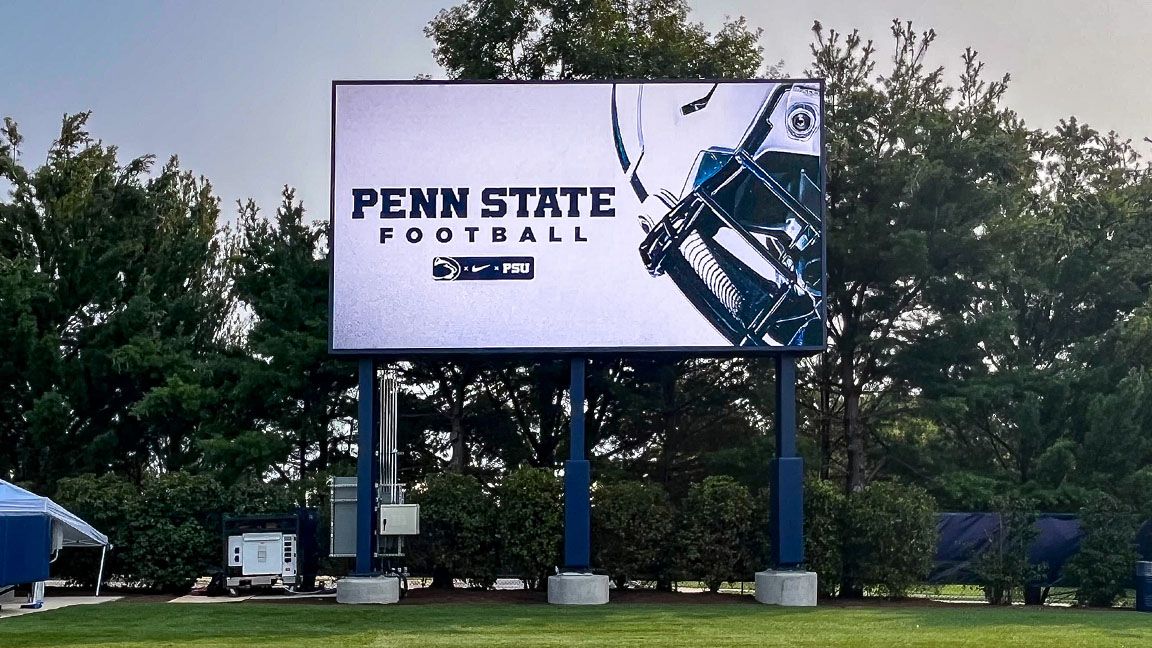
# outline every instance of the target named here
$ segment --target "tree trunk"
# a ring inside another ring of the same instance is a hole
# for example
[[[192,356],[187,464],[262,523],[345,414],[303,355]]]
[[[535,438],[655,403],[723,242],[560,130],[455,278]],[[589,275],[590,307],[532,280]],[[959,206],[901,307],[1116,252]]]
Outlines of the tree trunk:
[[[858,584],[845,581],[842,581],[837,598],[842,599],[863,599],[863,587]]]
[[[462,375],[452,386],[452,401],[449,412],[451,436],[450,440],[452,451],[449,467],[452,472],[463,473],[467,469],[469,462],[467,443],[463,421],[463,412],[466,395],[467,383]]]
[[[461,407],[455,405],[453,414],[451,418],[451,441],[452,453],[449,468],[450,470],[458,473],[462,473],[468,468],[469,460],[467,446],[462,418]]]
[[[329,465],[334,438],[327,433],[327,426],[324,441],[319,444],[319,453],[314,467],[319,471],[326,471]]]
[[[450,470],[458,473],[463,473],[466,469],[468,465],[468,459],[465,438],[462,424],[458,417],[453,417],[451,424],[451,440],[452,452],[450,466]]]
[[[847,444],[846,492],[850,498],[864,489],[866,477],[864,432],[860,418],[860,390],[856,384],[853,368],[852,354],[848,353],[843,356],[841,373],[842,389],[844,401],[844,432]],[[863,598],[863,586],[849,572],[851,568],[847,568],[841,580],[839,598],[856,599]]]
[[[660,435],[663,440],[658,457],[658,463],[656,473],[658,481],[663,485],[668,486],[672,477],[672,466],[676,449],[675,423],[674,418],[676,409],[677,393],[677,378],[676,365],[670,362],[665,364],[661,367],[660,380],[661,402],[662,410],[659,421]]]
[[[853,368],[852,356],[848,354],[843,357],[841,375],[844,404],[844,433],[847,443],[847,458],[846,491],[852,493],[861,491],[865,485],[866,476],[864,431],[860,418],[860,389],[856,384]]]
[[[182,436],[179,432],[169,433],[167,441],[168,442],[167,455],[165,462],[168,472],[177,472],[183,468],[183,463],[181,454],[182,448]]]
[[[831,412],[831,381],[832,377],[828,369],[827,357],[821,357],[821,370],[819,374],[821,399],[820,406],[820,435],[819,439],[820,459],[819,473],[821,480],[828,480],[830,476],[830,468],[832,461],[831,434],[832,427]]]
[[[299,442],[298,453],[298,461],[299,479],[304,479],[307,468],[307,443],[302,431]]]
[[[431,588],[440,589],[454,589],[454,584],[452,576],[443,566],[437,566],[433,568],[433,579],[430,586]]]

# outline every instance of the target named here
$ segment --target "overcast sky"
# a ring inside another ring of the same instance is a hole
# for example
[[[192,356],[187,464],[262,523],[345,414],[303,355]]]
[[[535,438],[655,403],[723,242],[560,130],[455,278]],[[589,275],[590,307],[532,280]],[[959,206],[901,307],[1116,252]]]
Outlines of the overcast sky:
[[[327,218],[330,80],[335,79],[406,79],[422,73],[441,79],[422,28],[445,2],[417,0],[366,1],[208,0],[173,2],[114,0],[84,2],[0,0],[0,59],[6,68],[0,86],[0,115],[16,118],[27,140],[22,151],[28,164],[41,161],[64,113],[93,109],[92,134],[119,147],[125,156],[178,154],[184,166],[211,178],[229,213],[236,198],[254,197],[268,213],[275,208],[282,184],[294,184],[313,218]],[[713,29],[727,16],[745,15],[753,26],[762,27],[766,61],[783,60],[786,73],[800,75],[808,64],[812,20],[845,31],[858,27],[886,59],[893,51],[888,26],[896,16],[939,32],[934,61],[957,73],[960,52],[969,45],[980,51],[991,76],[1012,73],[1009,102],[1033,127],[1048,127],[1072,114],[1102,130],[1113,129],[1138,142],[1152,133],[1152,1],[1126,0],[1086,3],[1079,0],[854,1],[696,0],[694,17]],[[1141,142],[1139,149],[1148,154],[1152,146]]]

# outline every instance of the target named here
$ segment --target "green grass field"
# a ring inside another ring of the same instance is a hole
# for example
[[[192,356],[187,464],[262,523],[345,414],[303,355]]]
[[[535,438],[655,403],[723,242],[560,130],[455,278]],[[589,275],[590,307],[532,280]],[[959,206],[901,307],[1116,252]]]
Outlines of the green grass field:
[[[1040,648],[1083,646],[1152,647],[1152,616],[1128,611],[1093,611],[1073,609],[991,608],[980,606],[930,606],[823,607],[805,610],[772,608],[748,603],[700,605],[687,604],[665,605],[620,604],[591,608],[561,608],[544,605],[434,604],[363,608],[328,605],[284,604],[179,604],[122,602],[69,608],[0,621],[0,646],[16,648],[186,646],[202,647],[305,646],[312,648],[373,646],[431,648],[441,646],[838,646],[1034,646]]]

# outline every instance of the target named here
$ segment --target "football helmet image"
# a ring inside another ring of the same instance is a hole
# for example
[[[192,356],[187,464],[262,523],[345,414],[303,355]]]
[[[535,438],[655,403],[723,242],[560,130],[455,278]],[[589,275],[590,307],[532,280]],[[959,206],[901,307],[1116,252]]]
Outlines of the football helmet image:
[[[612,126],[617,158],[645,213],[638,214],[645,237],[639,247],[640,259],[652,277],[668,277],[703,316],[734,346],[811,347],[824,343],[823,190],[821,103],[819,84],[812,82],[772,83],[614,84],[612,95]]]

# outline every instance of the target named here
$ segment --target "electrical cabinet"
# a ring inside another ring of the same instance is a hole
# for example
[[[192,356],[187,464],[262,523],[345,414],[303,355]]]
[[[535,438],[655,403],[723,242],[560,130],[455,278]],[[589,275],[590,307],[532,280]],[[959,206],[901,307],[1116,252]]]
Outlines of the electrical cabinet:
[[[379,506],[380,534],[390,536],[413,535],[419,535],[419,504],[387,504]]]

